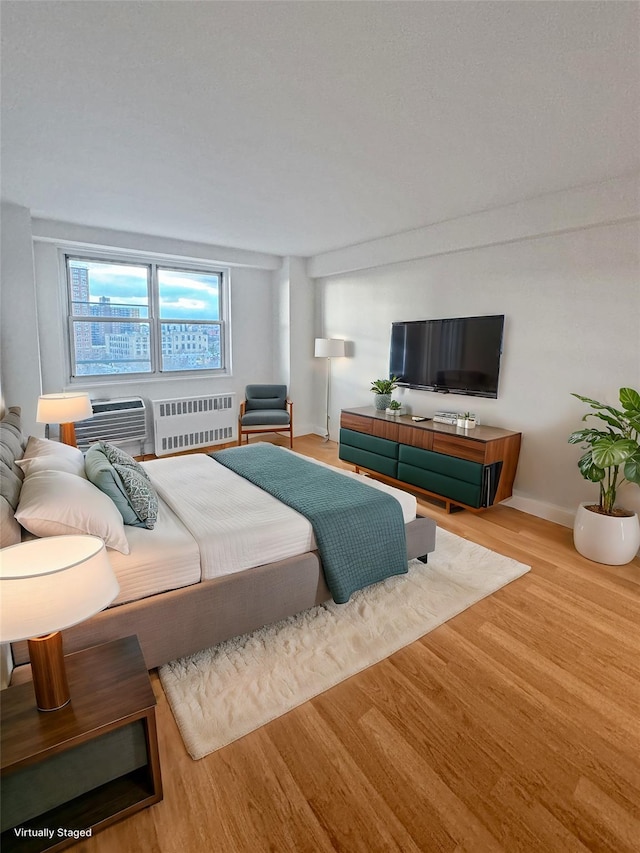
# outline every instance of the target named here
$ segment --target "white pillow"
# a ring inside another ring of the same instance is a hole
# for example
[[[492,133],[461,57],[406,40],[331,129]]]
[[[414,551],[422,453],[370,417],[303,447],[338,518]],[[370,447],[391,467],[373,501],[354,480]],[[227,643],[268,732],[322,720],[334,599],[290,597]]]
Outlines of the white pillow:
[[[60,457],[52,455],[47,455],[28,459],[16,460],[16,464],[21,468],[26,477],[44,471],[62,471],[87,480],[83,459],[79,465],[78,460],[72,460],[65,457]]]
[[[53,470],[62,471],[86,478],[84,466],[84,455],[78,448],[59,442],[38,438],[30,436],[23,457],[16,462],[23,471],[26,476],[40,471]]]
[[[89,481],[63,471],[42,471],[32,474],[24,480],[15,517],[21,525],[35,535],[42,537],[81,533],[94,535],[103,539],[106,545],[124,554],[128,554],[130,550],[120,513],[112,500]]]

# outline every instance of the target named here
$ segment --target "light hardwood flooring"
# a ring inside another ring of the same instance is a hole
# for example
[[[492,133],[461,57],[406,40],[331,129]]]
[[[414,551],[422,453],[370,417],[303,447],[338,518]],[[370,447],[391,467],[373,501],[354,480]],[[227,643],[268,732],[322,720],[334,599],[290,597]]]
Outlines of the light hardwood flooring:
[[[160,853],[361,852],[411,851],[565,853],[583,851],[640,852],[640,559],[624,567],[605,567],[582,559],[572,547],[571,530],[501,505],[479,515],[464,511],[448,515],[436,505],[420,501],[421,512],[434,518],[441,527],[533,566],[529,573],[387,659],[222,750],[196,762],[188,756],[155,673],[164,792],[164,801],[74,847],[76,853]],[[311,436],[296,438],[296,450],[337,465],[337,445]]]

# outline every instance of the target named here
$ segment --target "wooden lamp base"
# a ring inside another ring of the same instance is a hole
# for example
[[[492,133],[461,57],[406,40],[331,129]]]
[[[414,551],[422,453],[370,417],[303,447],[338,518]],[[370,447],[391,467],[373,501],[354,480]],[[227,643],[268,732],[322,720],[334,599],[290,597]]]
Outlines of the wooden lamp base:
[[[28,646],[33,679],[33,683],[37,706],[40,711],[53,711],[63,707],[70,702],[70,693],[68,685],[63,653],[62,636],[59,631],[45,636],[28,640]]]
[[[60,438],[60,442],[76,447],[77,446],[76,437],[75,426],[73,422],[69,423],[64,423],[60,424],[60,429],[59,434]]]

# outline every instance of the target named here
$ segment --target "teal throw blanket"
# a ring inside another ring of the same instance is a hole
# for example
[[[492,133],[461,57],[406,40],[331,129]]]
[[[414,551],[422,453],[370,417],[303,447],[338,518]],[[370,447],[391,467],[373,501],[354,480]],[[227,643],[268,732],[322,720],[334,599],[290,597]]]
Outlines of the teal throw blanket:
[[[408,572],[405,530],[402,509],[398,501],[390,495],[356,480],[304,459],[274,445],[260,443],[243,447],[233,448],[210,454],[213,459],[247,479],[306,517],[311,522],[322,561],[327,585],[336,603],[346,603],[354,591],[392,576]]]

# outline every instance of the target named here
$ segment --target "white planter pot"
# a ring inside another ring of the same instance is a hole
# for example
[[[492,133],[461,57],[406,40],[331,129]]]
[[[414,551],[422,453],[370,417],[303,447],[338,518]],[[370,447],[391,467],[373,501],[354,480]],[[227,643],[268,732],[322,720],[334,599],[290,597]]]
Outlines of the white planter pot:
[[[402,414],[402,409],[394,409],[388,408],[385,410],[387,415],[392,415],[397,416],[401,414]]]
[[[640,525],[637,514],[626,517],[606,516],[586,509],[592,502],[579,505],[574,524],[574,546],[579,553],[592,561],[609,565],[623,565],[630,562],[636,555],[640,546]]]
[[[468,429],[474,428],[476,426],[476,422],[475,418],[458,418],[457,425],[459,428]]]

